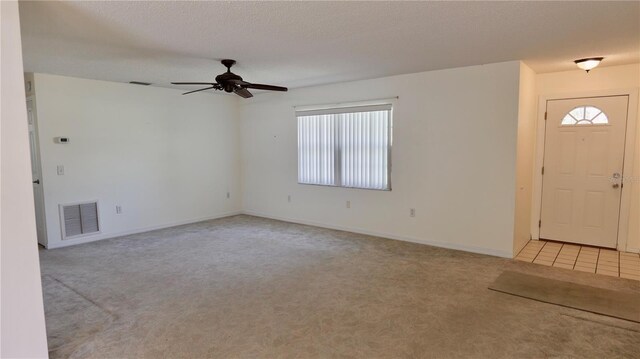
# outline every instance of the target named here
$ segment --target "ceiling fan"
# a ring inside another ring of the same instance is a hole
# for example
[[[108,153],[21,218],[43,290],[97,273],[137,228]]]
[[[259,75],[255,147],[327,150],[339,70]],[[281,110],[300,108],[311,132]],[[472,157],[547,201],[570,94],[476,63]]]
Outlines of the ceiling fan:
[[[231,68],[237,61],[229,59],[225,59],[220,62],[227,68],[227,72],[216,76],[215,81],[217,82],[170,82],[175,85],[208,85],[208,87],[183,93],[183,95],[212,89],[217,90],[222,90],[228,93],[232,92],[244,98],[249,98],[254,96],[248,89],[253,89],[275,91],[287,91],[288,89],[284,87],[270,85],[249,83],[243,80],[240,76],[235,74],[230,71]]]

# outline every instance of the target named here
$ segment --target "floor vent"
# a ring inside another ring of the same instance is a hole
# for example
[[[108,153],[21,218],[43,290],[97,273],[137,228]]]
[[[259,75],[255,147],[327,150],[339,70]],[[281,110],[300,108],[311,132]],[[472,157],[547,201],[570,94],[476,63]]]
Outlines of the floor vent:
[[[64,205],[60,205],[62,232],[63,236],[62,240],[73,238],[80,236],[95,234],[100,232],[97,201],[92,202]]]

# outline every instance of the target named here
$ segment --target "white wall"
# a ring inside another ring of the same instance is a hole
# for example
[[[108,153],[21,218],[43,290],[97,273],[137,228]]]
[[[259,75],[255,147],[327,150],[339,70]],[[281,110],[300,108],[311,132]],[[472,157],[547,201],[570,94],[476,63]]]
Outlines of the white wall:
[[[34,81],[39,130],[49,248],[82,242],[238,213],[241,205],[239,186],[239,142],[238,101],[235,97],[202,93],[183,96],[176,90],[41,74],[35,74]],[[102,230],[100,235],[62,241],[58,204],[98,199]],[[58,136],[70,137],[70,144],[55,144],[52,139]],[[57,175],[57,165],[64,165],[65,175]],[[115,214],[115,205],[122,206],[123,214]]]
[[[0,358],[44,358],[48,356],[35,224],[33,195],[31,185],[31,177],[27,123],[24,90],[19,18],[17,2],[1,1],[0,5],[1,49],[0,157],[1,161],[0,178],[0,268],[1,272],[0,295]]]
[[[516,168],[516,144],[518,121],[519,61],[435,71],[323,86],[295,89],[287,93],[264,94],[244,102],[241,108],[242,128],[242,174],[245,211],[259,215],[379,235],[387,237],[510,257],[513,251]],[[392,192],[302,185],[297,184],[297,146],[296,123],[293,106],[388,98],[399,95],[394,111],[394,128],[392,158]],[[416,208],[416,218],[409,218],[409,208]],[[351,200],[351,209],[346,209],[345,200]],[[292,203],[287,202],[287,195],[292,195]]]
[[[536,84],[535,72],[522,62],[520,68],[519,91],[518,127],[517,140],[516,181],[516,204],[514,224],[514,245],[513,252],[514,256],[527,244],[531,237],[531,220],[532,208],[533,176],[535,157],[537,107]]]
[[[581,70],[541,74],[536,75],[537,89],[538,96],[552,96],[565,97],[597,91],[638,89],[640,85],[640,63],[621,66],[599,67],[587,73]],[[626,250],[640,252],[640,125],[636,125],[635,153],[626,153],[625,156],[632,156],[633,169],[630,173],[626,172],[625,190],[631,191],[631,209],[629,215],[629,226]],[[629,113],[637,113],[638,107],[629,109]],[[630,141],[633,136],[628,135],[626,140]],[[635,101],[636,105],[640,98]]]
[[[36,74],[34,81],[39,120],[50,247],[237,213],[241,209],[260,215],[511,257],[523,247],[531,234],[531,207],[536,108],[538,96],[593,90],[638,87],[640,65],[598,68],[588,75],[581,71],[536,75],[523,63],[509,62],[298,89],[285,93],[261,94],[252,99],[239,102],[233,97],[205,94],[181,96],[174,90]],[[400,96],[394,109],[393,191],[386,192],[298,185],[296,179],[296,126],[293,106],[386,98]],[[103,231],[98,237],[60,242],[58,204],[89,199],[100,199]],[[638,180],[632,182],[633,199],[629,247],[640,248]],[[51,139],[56,136],[71,136],[70,145],[56,145]],[[56,165],[65,165],[66,175],[56,176]],[[417,208],[417,218],[408,217],[409,208]],[[123,206],[124,214],[115,215],[115,204]],[[242,157],[236,143],[242,138]],[[346,209],[345,201],[352,201],[352,209]],[[511,242],[504,234],[511,229]],[[638,178],[638,160],[633,178]],[[227,189],[233,197],[226,199]]]

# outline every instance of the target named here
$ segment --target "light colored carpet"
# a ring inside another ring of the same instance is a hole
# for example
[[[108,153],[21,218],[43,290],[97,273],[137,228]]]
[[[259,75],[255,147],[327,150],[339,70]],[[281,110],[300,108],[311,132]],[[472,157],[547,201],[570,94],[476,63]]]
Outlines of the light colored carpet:
[[[640,282],[559,269],[510,260],[247,216],[237,216],[60,249],[40,251],[50,357],[139,358],[291,358],[297,357],[402,358],[417,357],[450,358],[639,357],[640,324],[491,291],[486,288],[505,269],[632,293],[640,292]]]

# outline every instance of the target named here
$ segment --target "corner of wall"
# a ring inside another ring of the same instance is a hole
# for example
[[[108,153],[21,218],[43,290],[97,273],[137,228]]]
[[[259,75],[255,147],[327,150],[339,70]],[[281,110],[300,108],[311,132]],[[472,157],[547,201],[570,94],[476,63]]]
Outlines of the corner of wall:
[[[525,63],[520,62],[518,96],[518,121],[516,163],[516,186],[513,247],[513,256],[515,257],[531,238],[531,221],[534,168],[536,133],[536,105],[537,101],[535,72]]]
[[[36,113],[38,125],[46,216],[47,248],[113,237],[146,229],[204,220],[240,211],[242,200],[240,181],[240,146],[239,101],[233,95],[197,93],[191,96],[180,96],[177,90],[151,86],[145,87],[113,82],[36,73],[34,77],[37,100]],[[99,200],[101,234],[63,243],[60,235],[59,204],[82,202],[86,200]],[[64,145],[56,144],[50,139],[61,135],[71,138],[70,143]],[[58,175],[56,168],[63,164],[66,173]],[[116,213],[116,207],[120,207],[122,212]],[[109,106],[115,102],[120,106]]]
[[[1,224],[0,257],[1,291],[0,295],[1,317],[0,358],[46,358],[48,354],[37,242],[33,195],[29,151],[26,104],[23,72],[18,1],[0,1],[1,67],[1,111],[0,134],[1,180],[0,219]]]
[[[236,99],[235,114],[236,129],[237,131],[236,143],[237,155],[236,161],[237,165],[237,183],[238,211],[242,213],[245,209],[244,178],[244,152],[243,135],[242,135],[244,123],[242,114],[243,108],[243,103],[238,96]]]

